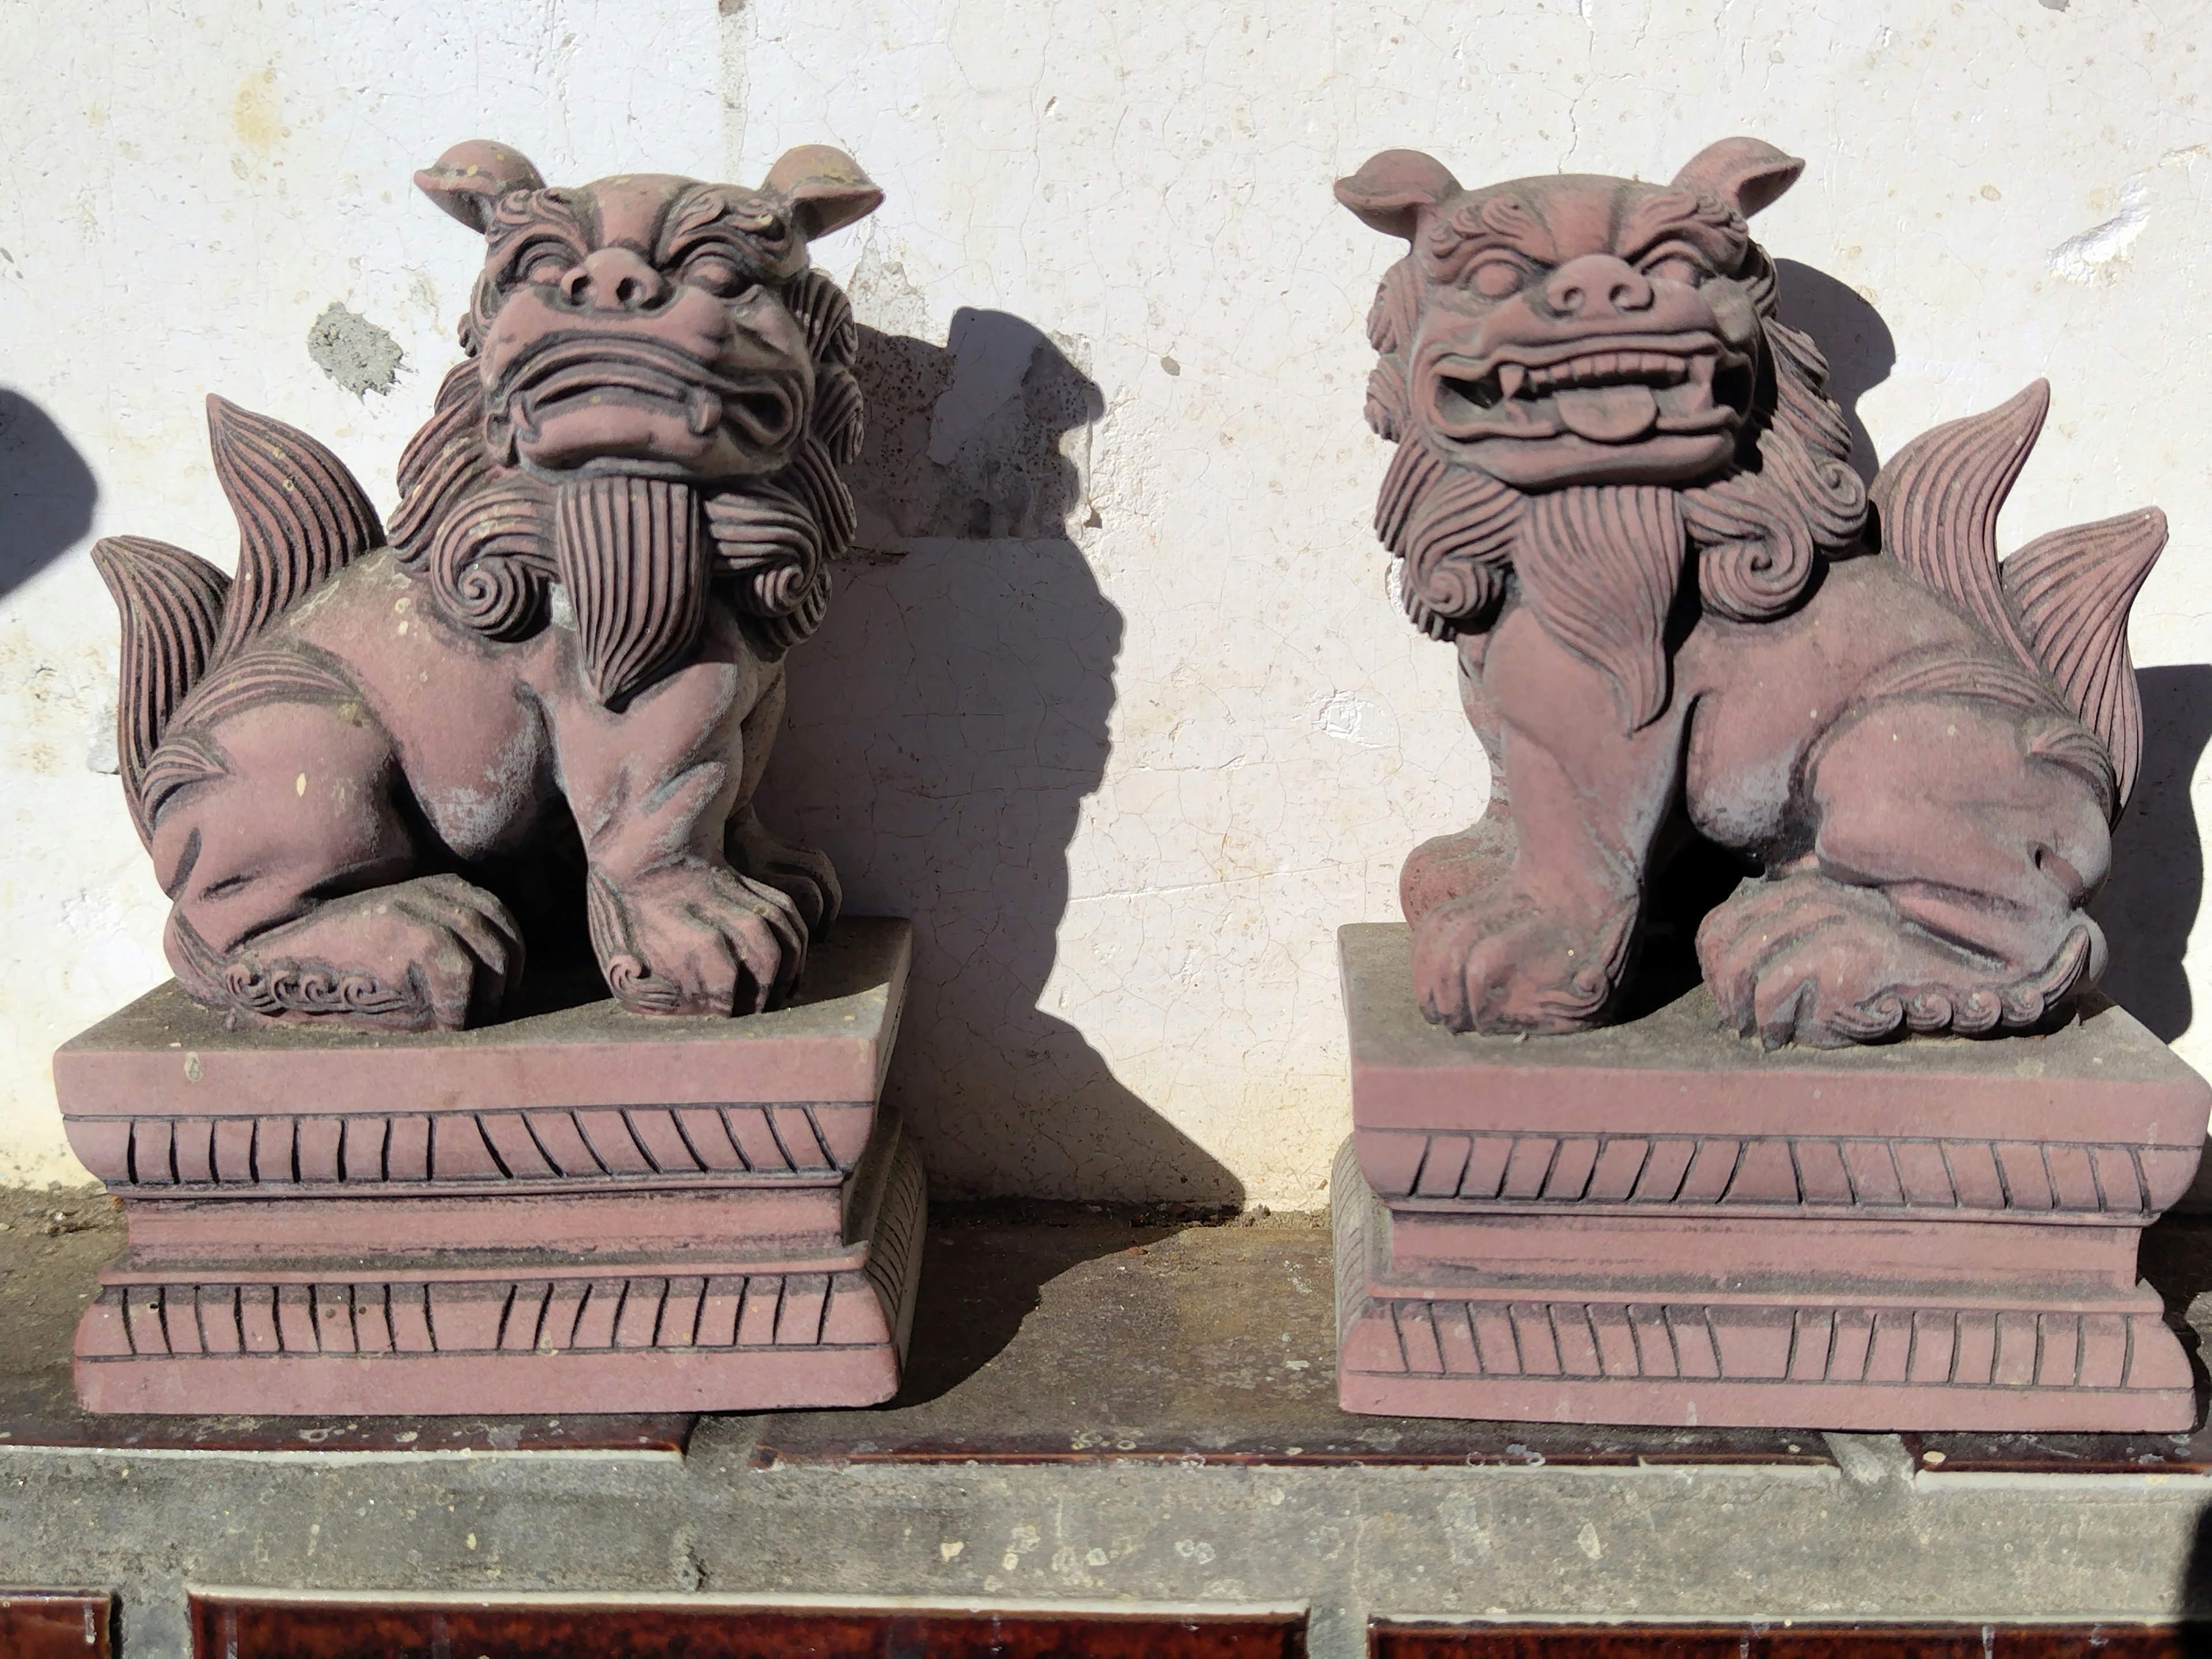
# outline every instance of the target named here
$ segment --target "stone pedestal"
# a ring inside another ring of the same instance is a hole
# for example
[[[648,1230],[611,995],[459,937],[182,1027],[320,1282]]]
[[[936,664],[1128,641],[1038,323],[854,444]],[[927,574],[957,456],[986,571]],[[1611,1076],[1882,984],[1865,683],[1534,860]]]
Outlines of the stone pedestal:
[[[1913,1041],[1845,1051],[1763,1050],[1723,1030],[1703,988],[1632,1024],[1565,1037],[1458,1036],[1425,1023],[1413,1000],[1405,927],[1357,925],[1340,933],[1355,1127],[1334,1175],[1341,1404],[1352,1412],[1589,1423],[1769,1425],[1850,1430],[2183,1431],[2194,1421],[2191,1367],[2136,1265],[2139,1232],[2188,1187],[2202,1148],[2212,1090],[2127,1013],[2093,994],[2075,1023],[2042,1036]]]
[[[79,1398],[94,1411],[275,1414],[652,1412],[873,1404],[896,1393],[920,1267],[925,1182],[915,1151],[878,1103],[911,958],[911,928],[902,921],[848,917],[816,944],[793,1006],[741,1019],[642,1018],[600,1000],[471,1031],[392,1036],[284,1027],[234,1030],[169,984],[65,1044],[55,1058],[56,1084],[72,1148],[125,1204],[131,1241],[79,1325],[74,1367]]]

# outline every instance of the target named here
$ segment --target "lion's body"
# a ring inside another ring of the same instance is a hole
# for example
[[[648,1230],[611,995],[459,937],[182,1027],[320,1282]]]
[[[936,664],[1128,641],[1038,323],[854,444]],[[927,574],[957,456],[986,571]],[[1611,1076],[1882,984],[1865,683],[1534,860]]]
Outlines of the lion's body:
[[[1699,927],[1699,962],[1725,1017],[1771,1042],[1874,1041],[1900,1030],[1978,1032],[2039,1024],[2100,970],[2104,940],[2084,908],[2108,872],[2111,829],[2140,759],[2140,714],[2124,642],[2127,607],[2165,538],[2154,510],[2055,534],[1999,564],[1996,513],[2041,427],[2046,394],[2039,384],[1997,411],[1924,434],[1875,480],[1876,527],[1814,344],[1778,320],[1776,277],[1743,219],[1787,185],[1801,165],[1753,140],[1727,140],[1700,155],[1671,186],[1569,176],[1465,191],[1431,157],[1387,151],[1338,190],[1363,220],[1413,244],[1383,280],[1369,328],[1381,360],[1369,386],[1370,422],[1398,446],[1376,513],[1413,621],[1459,645],[1463,701],[1492,761],[1493,801],[1478,826],[1417,848],[1401,876],[1418,991],[1428,1017],[1461,1030],[1565,1031],[1607,1018],[1636,962],[1648,890],[1669,851],[1699,836],[1755,873]]]
[[[123,611],[125,668],[118,727],[126,794],[173,908],[166,948],[184,988],[235,1016],[420,1029],[495,1018],[523,970],[526,937],[584,938],[617,999],[637,1012],[725,1014],[757,1009],[794,983],[811,934],[835,916],[839,890],[827,859],[771,836],[752,806],[783,707],[783,655],[818,624],[829,598],[829,559],[850,541],[854,508],[836,468],[857,452],[862,416],[849,307],[807,260],[806,240],[872,210],[881,194],[834,150],[792,151],[757,191],[661,175],[623,175],[577,190],[549,190],[513,151],[471,143],[417,179],[445,209],[486,236],[486,264],[462,331],[466,351],[399,465],[402,500],[391,538],[339,460],[301,432],[211,399],[216,466],[242,530],[236,579],[167,544],[111,538],[94,554]]]
[[[745,723],[766,702],[781,703],[782,665],[765,659],[723,605],[712,605],[695,656],[613,715],[584,689],[573,629],[556,624],[522,642],[490,642],[446,620],[417,580],[383,550],[348,567],[274,623],[229,679],[265,672],[272,659],[295,655],[334,687],[313,697],[228,697],[224,669],[209,677],[198,706],[220,711],[202,720],[189,704],[166,736],[175,745],[209,745],[227,758],[226,769],[164,803],[151,844],[157,875],[179,903],[179,920],[216,960],[228,957],[274,916],[291,920],[313,900],[435,873],[456,873],[528,916],[548,897],[537,887],[559,869],[560,848],[583,830],[587,845],[650,823],[650,799],[684,780],[687,810],[725,824],[749,803],[772,732],[756,732],[750,765]]]
[[[1821,584],[1799,610],[1765,623],[1741,624],[1702,617],[1674,656],[1675,717],[1686,729],[1683,769],[1685,807],[1692,824],[1710,840],[1764,863],[1787,857],[1814,819],[1805,790],[1808,761],[1845,725],[1865,715],[1868,693],[1900,665],[1932,655],[2007,669],[2014,666],[1994,642],[1892,562],[1861,556],[1830,564]],[[2087,787],[2068,773],[2063,780],[2103,819]]]

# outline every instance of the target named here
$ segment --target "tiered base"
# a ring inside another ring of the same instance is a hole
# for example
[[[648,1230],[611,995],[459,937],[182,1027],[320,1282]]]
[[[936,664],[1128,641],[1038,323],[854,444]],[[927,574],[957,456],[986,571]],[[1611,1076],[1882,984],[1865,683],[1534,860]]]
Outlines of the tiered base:
[[[896,1393],[921,1265],[926,1198],[921,1163],[896,1117],[877,1107],[911,953],[906,924],[850,918],[818,945],[793,1006],[739,1020],[641,1020],[599,1002],[474,1031],[398,1037],[291,1028],[231,1030],[167,986],[76,1039],[57,1057],[57,1079],[73,1146],[124,1203],[131,1240],[78,1326],[74,1371],[80,1401],[94,1412],[267,1415],[661,1413],[874,1404]]]
[[[744,1410],[878,1404],[896,1394],[920,1273],[925,1201],[923,1174],[911,1143],[894,1128],[878,1170],[863,1165],[857,1178],[876,1177],[878,1200],[854,1243],[738,1256],[469,1261],[441,1270],[401,1261],[335,1262],[204,1276],[118,1263],[79,1326],[74,1369],[80,1401],[94,1412],[281,1415],[612,1413]]]
[[[1456,1273],[1393,1273],[1390,1262],[1391,1217],[1368,1187],[1348,1142],[1334,1170],[1332,1197],[1340,1316],[1340,1401],[1346,1410],[1383,1414],[1618,1425],[1813,1427],[1882,1431],[1905,1430],[2179,1431],[2193,1427],[2195,1409],[2189,1362],[2148,1287],[2100,1294],[2077,1287],[2008,1297],[1968,1286],[1914,1294],[1835,1281],[1812,1237],[1792,1288],[1716,1290],[1711,1282],[1597,1283]],[[1655,1250],[1694,1252],[1714,1243],[1696,1226],[1659,1224],[1642,1237]],[[1935,1223],[1914,1237],[1936,1265],[1946,1243]]]
[[[1765,1051],[1723,1030],[1702,988],[1632,1024],[1551,1039],[1458,1036],[1424,1024],[1414,1006],[1404,928],[1355,926],[1340,933],[1352,1054],[1354,1131],[1334,1171],[1341,1404],[1352,1412],[1490,1419],[1880,1431],[2178,1431],[2194,1425],[2191,1369],[2156,1295],[2136,1278],[2139,1234],[2190,1184],[2212,1097],[2200,1079],[2121,1009],[2093,999],[2075,1024],[2039,1037],[1925,1040],[1843,1052]]]

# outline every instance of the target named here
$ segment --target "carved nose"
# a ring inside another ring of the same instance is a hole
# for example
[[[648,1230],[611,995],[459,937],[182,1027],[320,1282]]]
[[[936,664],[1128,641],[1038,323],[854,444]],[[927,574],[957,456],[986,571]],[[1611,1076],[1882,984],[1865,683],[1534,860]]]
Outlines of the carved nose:
[[[1607,313],[1632,313],[1648,310],[1654,302],[1654,290],[1647,278],[1624,262],[1610,255],[1586,255],[1571,260],[1558,269],[1545,283],[1545,298],[1551,309],[1562,315],[1578,317],[1601,316]]]
[[[669,290],[665,279],[653,266],[629,248],[613,247],[595,251],[563,278],[560,286],[564,298],[574,306],[603,311],[638,312],[659,303]]]

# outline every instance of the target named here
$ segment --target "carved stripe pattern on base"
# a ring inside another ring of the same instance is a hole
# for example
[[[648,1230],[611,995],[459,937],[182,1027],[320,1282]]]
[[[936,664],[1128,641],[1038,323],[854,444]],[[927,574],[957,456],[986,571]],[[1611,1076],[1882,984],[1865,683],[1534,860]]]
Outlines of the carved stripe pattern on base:
[[[72,1144],[89,1168],[110,1186],[149,1193],[163,1188],[555,1181],[786,1176],[817,1181],[850,1173],[865,1144],[874,1110],[866,1104],[700,1105],[348,1116],[322,1115],[73,1120]]]
[[[1360,1133],[1382,1198],[1540,1204],[1733,1204],[1852,1208],[1926,1208],[2154,1215],[2187,1183],[2197,1149],[2046,1142],[1917,1139],[1474,1134],[1368,1130]]]
[[[1410,1376],[1752,1382],[2096,1390],[2186,1387],[2187,1378],[2140,1375],[2138,1337],[2164,1334],[2157,1315],[2100,1312],[1613,1303],[1367,1299],[1354,1290],[1360,1340],[1346,1348],[1347,1369]]]
[[[778,1349],[879,1346],[889,1340],[882,1301],[866,1273],[581,1278],[495,1282],[369,1282],[137,1285],[104,1287],[79,1335],[79,1357],[106,1361],[207,1355],[249,1357],[577,1352],[647,1349]]]
[[[927,1198],[925,1174],[912,1141],[901,1139],[872,1230],[870,1253],[864,1269],[885,1309],[894,1310],[895,1318],[911,1319],[911,1288],[919,1268],[918,1256],[926,1226]],[[902,1328],[896,1333],[902,1351],[908,1332]]]

